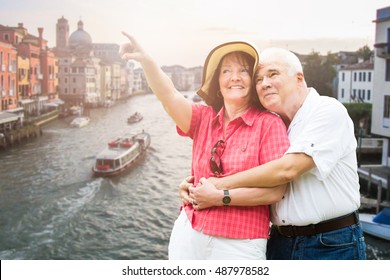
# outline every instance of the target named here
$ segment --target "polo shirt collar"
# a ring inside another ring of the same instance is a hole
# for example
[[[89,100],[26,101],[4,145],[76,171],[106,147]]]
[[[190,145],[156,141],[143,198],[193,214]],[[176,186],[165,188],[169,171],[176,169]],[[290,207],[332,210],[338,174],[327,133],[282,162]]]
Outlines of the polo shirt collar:
[[[252,106],[248,108],[248,109],[245,113],[236,119],[240,119],[248,126],[252,126],[254,122],[258,115],[259,111],[258,109]],[[214,126],[215,125],[217,124],[221,125],[224,123],[224,119],[225,109],[223,106],[214,118],[212,122]]]
[[[320,96],[318,93],[314,88],[309,88],[309,93],[305,99],[301,107],[297,112],[288,128],[288,131],[296,124],[302,121],[303,116],[306,116],[307,112],[308,112],[314,108],[314,104],[318,101]]]

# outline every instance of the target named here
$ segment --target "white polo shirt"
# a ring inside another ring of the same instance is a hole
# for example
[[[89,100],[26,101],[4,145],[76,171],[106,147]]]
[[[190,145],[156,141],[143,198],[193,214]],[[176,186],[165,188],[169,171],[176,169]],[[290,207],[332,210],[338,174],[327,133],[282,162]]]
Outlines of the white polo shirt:
[[[354,133],[354,127],[345,107],[336,99],[319,95],[315,89],[311,88],[309,93],[301,108],[297,112],[288,129],[288,133],[291,145],[286,153],[304,153],[312,157],[316,165],[313,169],[291,182],[283,199],[279,202],[271,206],[271,221],[277,225],[294,225],[299,226],[317,223],[351,213],[359,208],[360,204],[359,181],[357,170],[356,149],[357,145]]]

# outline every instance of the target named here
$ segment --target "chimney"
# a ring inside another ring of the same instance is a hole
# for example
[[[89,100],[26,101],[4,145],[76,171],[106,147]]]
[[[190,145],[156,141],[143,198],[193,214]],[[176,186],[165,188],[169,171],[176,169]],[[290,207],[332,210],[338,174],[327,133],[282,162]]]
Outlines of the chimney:
[[[38,27],[39,37],[39,42],[38,44],[40,49],[42,50],[43,48],[43,30],[44,30],[41,26],[39,29]]]

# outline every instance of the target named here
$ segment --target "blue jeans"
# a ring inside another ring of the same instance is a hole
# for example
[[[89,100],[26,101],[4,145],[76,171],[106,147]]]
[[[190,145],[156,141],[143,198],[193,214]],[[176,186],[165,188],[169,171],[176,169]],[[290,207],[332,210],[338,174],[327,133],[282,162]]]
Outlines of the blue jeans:
[[[280,234],[276,227],[272,227],[267,245],[267,259],[272,260],[366,260],[366,248],[361,224],[359,223],[347,227],[332,231],[309,236],[286,237]]]

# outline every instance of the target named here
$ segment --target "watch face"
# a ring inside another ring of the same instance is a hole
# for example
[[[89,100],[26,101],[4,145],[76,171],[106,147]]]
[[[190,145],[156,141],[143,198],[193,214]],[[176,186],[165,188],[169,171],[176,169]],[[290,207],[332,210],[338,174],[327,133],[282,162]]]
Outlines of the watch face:
[[[224,196],[223,199],[223,203],[226,205],[230,203],[231,201],[231,200],[230,196]]]

